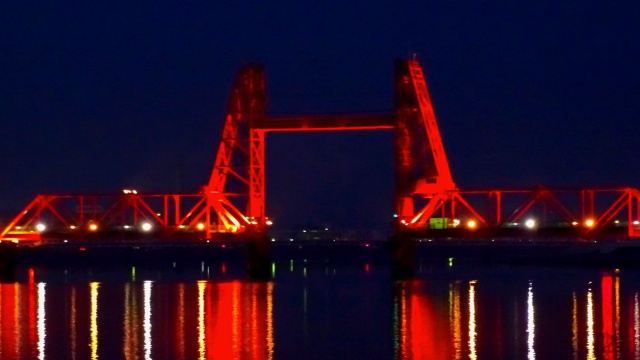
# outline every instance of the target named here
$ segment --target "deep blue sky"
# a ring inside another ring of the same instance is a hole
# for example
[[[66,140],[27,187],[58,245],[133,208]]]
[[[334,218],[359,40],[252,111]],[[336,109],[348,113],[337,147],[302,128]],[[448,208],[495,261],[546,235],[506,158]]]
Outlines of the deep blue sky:
[[[143,2],[42,2],[0,1],[0,212],[14,214],[39,192],[108,192],[131,186],[144,191],[194,191],[207,182],[217,148],[228,92],[234,72],[242,62],[262,62],[267,66],[269,113],[392,111],[393,60],[416,52],[424,68],[455,182],[462,188],[488,187],[640,185],[640,121],[640,23],[637,18],[640,6],[590,1],[321,1],[273,1]],[[328,223],[351,227],[379,227],[389,219],[392,203],[392,146],[390,133],[359,133],[270,134],[267,140],[267,212],[280,224]]]

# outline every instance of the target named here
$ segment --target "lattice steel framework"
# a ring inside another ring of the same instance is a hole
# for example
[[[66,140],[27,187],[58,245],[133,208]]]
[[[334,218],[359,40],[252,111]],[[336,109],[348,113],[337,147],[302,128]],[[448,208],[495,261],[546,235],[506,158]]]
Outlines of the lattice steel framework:
[[[270,222],[266,215],[265,196],[265,134],[271,132],[389,130],[395,133],[395,215],[396,232],[422,236],[489,237],[530,235],[534,229],[538,234],[580,237],[640,236],[640,191],[633,188],[603,189],[554,189],[490,190],[464,191],[457,188],[452,177],[427,87],[423,70],[415,59],[396,61],[395,86],[395,112],[390,114],[353,114],[266,116],[265,70],[261,65],[249,64],[241,67],[234,79],[214,166],[209,182],[198,194],[145,194],[126,189],[122,194],[95,195],[39,195],[0,232],[0,240],[78,239],[94,237],[135,237],[144,231],[156,237],[209,239],[225,237],[263,239]]]

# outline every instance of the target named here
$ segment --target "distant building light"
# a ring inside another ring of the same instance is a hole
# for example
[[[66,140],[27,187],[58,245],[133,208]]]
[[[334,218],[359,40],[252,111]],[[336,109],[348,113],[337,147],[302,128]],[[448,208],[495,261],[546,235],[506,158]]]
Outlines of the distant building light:
[[[585,222],[585,226],[589,228],[593,227],[595,225],[595,221],[592,219],[587,219]]]
[[[639,220],[635,220],[634,222],[633,220],[633,225],[639,225],[640,223],[640,221]]]
[[[97,224],[93,223],[92,222],[89,226],[89,230],[92,231],[96,231],[98,228]]]
[[[265,224],[268,226],[274,225],[272,224],[274,223],[270,220],[266,220]]]
[[[200,230],[204,230],[205,226],[204,223],[198,223],[197,225],[197,229]]]
[[[453,219],[453,227],[455,227],[459,226],[461,222],[460,219]]]
[[[142,226],[141,225],[143,231],[147,232],[151,230],[152,229],[152,225],[149,223],[143,223]]]
[[[579,223],[577,221],[573,221],[571,224],[574,226],[577,226]]]
[[[475,229],[477,226],[477,224],[475,220],[469,220],[467,223],[467,227],[470,229]]]
[[[39,223],[36,225],[36,229],[38,232],[42,232],[46,230],[46,226],[44,224],[40,223]]]

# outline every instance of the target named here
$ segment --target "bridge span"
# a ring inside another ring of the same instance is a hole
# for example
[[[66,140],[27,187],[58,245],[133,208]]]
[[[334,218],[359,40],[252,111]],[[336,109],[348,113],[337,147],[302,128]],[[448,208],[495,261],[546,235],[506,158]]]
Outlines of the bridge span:
[[[631,187],[607,188],[551,189],[543,187],[528,189],[459,189],[454,182],[439,131],[422,68],[416,59],[403,59],[395,63],[395,109],[393,113],[373,114],[330,114],[272,115],[266,112],[266,88],[264,67],[255,63],[242,66],[237,73],[231,89],[221,137],[209,182],[199,192],[151,194],[128,188],[117,194],[39,194],[0,231],[0,240],[18,242],[32,242],[60,239],[71,241],[100,237],[111,237],[119,239],[146,238],[218,240],[222,239],[265,239],[271,224],[265,202],[265,144],[268,133],[281,132],[382,130],[394,132],[395,176],[395,206],[388,211],[394,223],[394,232],[405,237],[449,237],[474,239],[509,237],[573,237],[577,239],[618,239],[640,237],[640,190]]]
[[[422,238],[490,239],[503,238],[573,239],[578,242],[605,239],[623,241],[640,237],[640,190],[634,187],[559,189],[540,187],[529,189],[459,189],[453,180],[423,71],[415,58],[395,62],[395,108],[392,113],[374,114],[330,114],[273,115],[266,112],[265,68],[258,64],[246,64],[239,69],[232,85],[217,153],[209,181],[199,192],[151,194],[129,188],[115,194],[39,194],[0,231],[0,240],[21,244],[62,241],[77,243],[99,238],[115,240],[164,239],[210,241],[234,241],[249,240],[253,249],[259,253],[265,252],[269,245],[268,229],[271,224],[265,202],[265,145],[268,134],[273,132],[342,131],[380,130],[394,132],[393,150],[395,161],[394,207],[389,212],[394,225],[394,240],[403,244]]]

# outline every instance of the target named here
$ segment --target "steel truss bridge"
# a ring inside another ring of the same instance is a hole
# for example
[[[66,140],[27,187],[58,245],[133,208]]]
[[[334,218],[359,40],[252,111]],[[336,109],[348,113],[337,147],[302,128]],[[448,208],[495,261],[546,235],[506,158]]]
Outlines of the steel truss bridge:
[[[615,188],[551,189],[547,188],[471,190],[459,189],[452,178],[422,68],[414,58],[395,62],[395,112],[382,114],[270,115],[266,112],[265,70],[261,65],[249,64],[239,68],[232,86],[217,154],[209,182],[197,193],[148,194],[132,189],[115,194],[38,194],[0,233],[0,240],[18,242],[63,239],[70,241],[95,237],[116,239],[145,237],[179,239],[264,239],[270,224],[265,204],[265,142],[267,133],[278,132],[385,130],[394,132],[395,176],[395,206],[394,213],[396,233],[412,237],[496,238],[551,237],[578,239],[601,238],[631,238],[640,236],[640,190],[631,187]]]

